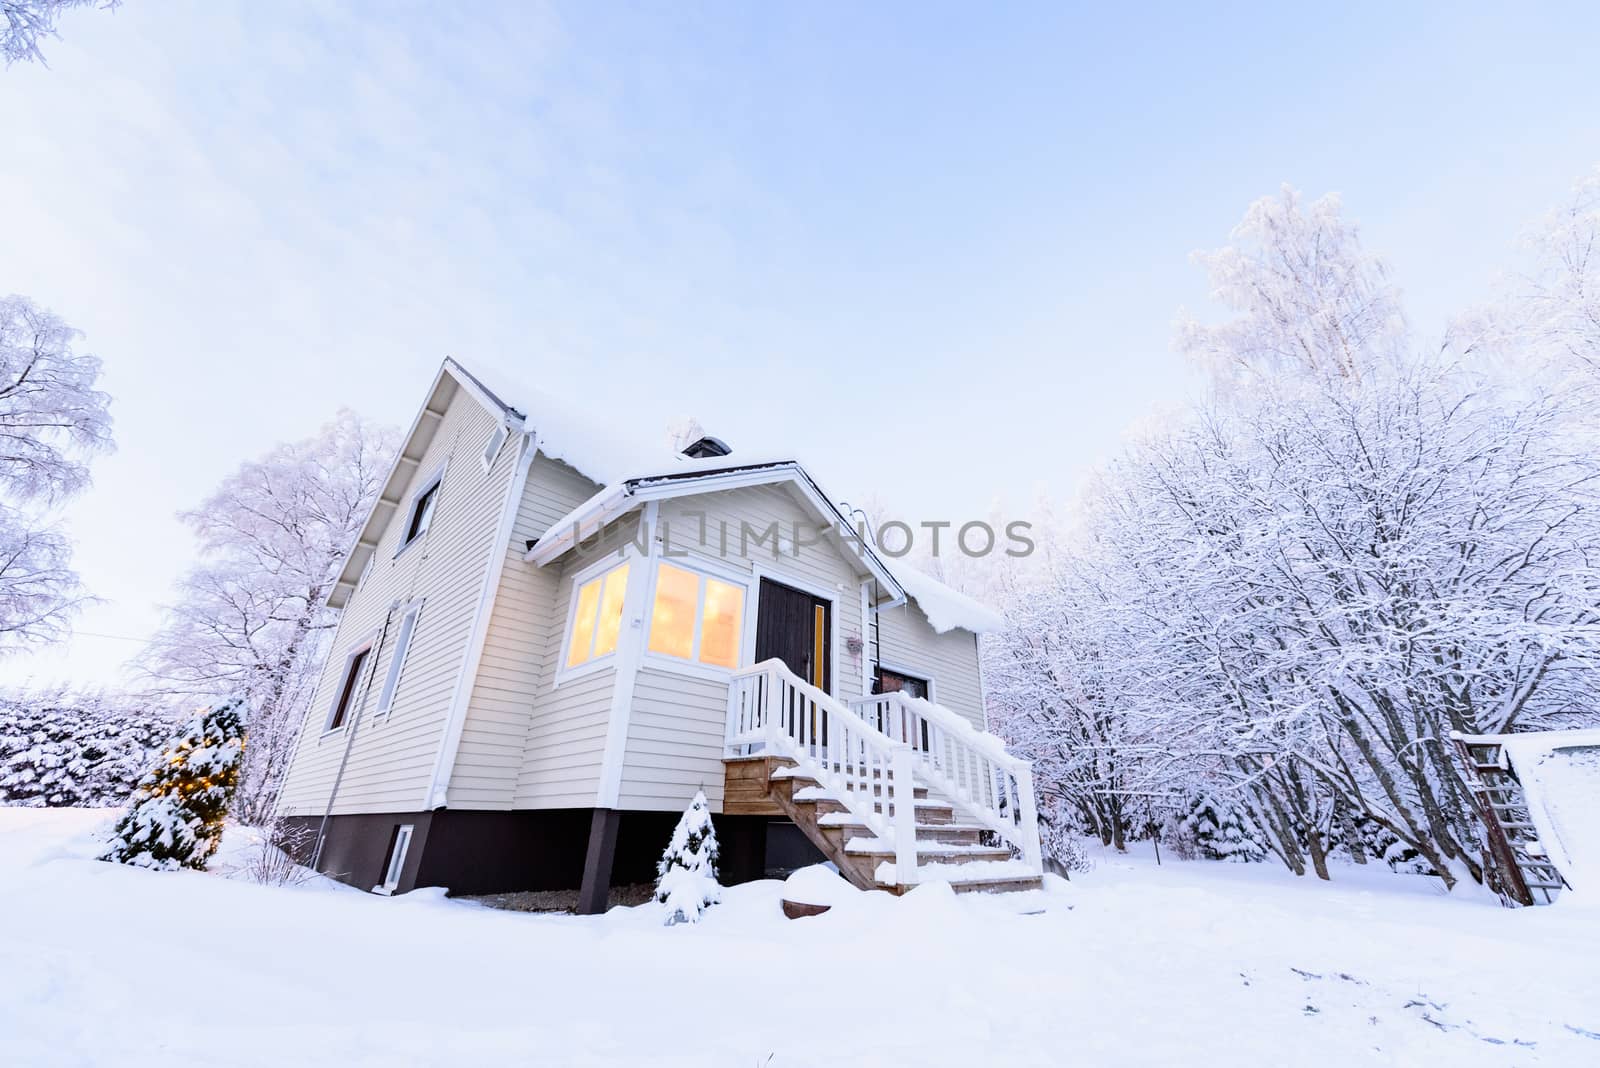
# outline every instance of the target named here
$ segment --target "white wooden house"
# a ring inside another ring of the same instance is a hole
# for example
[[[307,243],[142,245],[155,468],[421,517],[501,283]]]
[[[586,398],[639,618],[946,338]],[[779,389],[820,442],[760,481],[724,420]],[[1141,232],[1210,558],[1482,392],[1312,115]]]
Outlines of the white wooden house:
[[[648,880],[675,818],[701,788],[715,812],[729,882],[828,856],[858,885],[897,891],[937,876],[965,890],[1037,886],[1040,861],[1030,770],[985,729],[977,635],[1001,623],[991,611],[878,553],[796,460],[745,457],[706,437],[677,454],[621,449],[603,424],[587,426],[533,391],[489,386],[452,360],[444,361],[329,600],[342,616],[282,793],[279,812],[314,835],[317,868],[361,887],[390,893],[439,884],[459,893],[581,887],[583,908],[602,909],[610,884]]]

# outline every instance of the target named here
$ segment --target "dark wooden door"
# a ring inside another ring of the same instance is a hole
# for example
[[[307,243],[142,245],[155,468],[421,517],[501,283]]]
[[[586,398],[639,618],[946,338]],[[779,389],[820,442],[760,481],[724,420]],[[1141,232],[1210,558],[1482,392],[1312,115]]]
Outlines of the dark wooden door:
[[[826,600],[767,579],[761,579],[759,590],[755,660],[759,662],[774,657],[781,659],[797,676],[831,694],[831,604]]]

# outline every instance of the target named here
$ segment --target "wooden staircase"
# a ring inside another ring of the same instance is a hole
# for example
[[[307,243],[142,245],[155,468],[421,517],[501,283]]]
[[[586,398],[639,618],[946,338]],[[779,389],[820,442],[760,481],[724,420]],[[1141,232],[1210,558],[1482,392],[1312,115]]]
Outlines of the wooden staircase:
[[[977,731],[949,710],[900,695],[879,695],[853,703],[841,702],[796,678],[780,661],[769,661],[737,674],[731,687],[724,807],[729,814],[783,814],[793,821],[854,886],[902,894],[923,882],[945,881],[958,892],[1006,892],[1039,889],[1042,885],[1030,766],[1006,754],[999,740]]]

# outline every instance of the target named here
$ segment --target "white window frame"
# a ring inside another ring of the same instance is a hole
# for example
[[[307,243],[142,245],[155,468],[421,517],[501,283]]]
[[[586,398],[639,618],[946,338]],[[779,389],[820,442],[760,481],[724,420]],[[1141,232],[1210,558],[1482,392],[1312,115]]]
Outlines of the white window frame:
[[[391,661],[386,672],[374,716],[387,716],[392,708],[397,689],[402,676],[405,661],[415,640],[415,634],[424,600],[418,599],[403,606]]]
[[[404,513],[404,522],[400,529],[400,541],[394,554],[397,558],[413,545],[425,541],[428,533],[438,518],[443,483],[448,463],[441,463],[431,476],[419,484],[419,488],[411,495],[410,502]],[[431,511],[426,525],[412,537],[407,537],[415,519],[421,499],[431,490],[435,491]]]
[[[509,436],[509,430],[505,424],[501,423],[495,427],[481,457],[481,464],[485,473],[489,473],[492,469],[494,462]]]
[[[363,651],[374,654],[378,633],[375,629],[368,633],[347,652],[326,713],[322,737],[343,732],[357,716],[364,701],[366,685],[359,678],[350,693],[350,700],[343,721],[336,726],[333,722],[349,680],[354,661]],[[361,665],[370,679],[369,662]]]
[[[376,894],[391,895],[398,888],[408,850],[414,836],[415,824],[402,824],[397,826],[395,836],[388,863],[382,882],[373,889]]]
[[[748,665],[749,650],[753,648],[753,632],[748,625],[753,603],[751,576],[747,573],[711,566],[697,559],[665,555],[651,560],[645,599],[641,616],[645,622],[645,632],[641,645],[643,663],[655,669],[677,674],[726,682],[733,672]],[[650,643],[655,599],[660,570],[663,565],[696,574],[700,578],[695,609],[693,640],[690,658],[686,659],[650,650]],[[734,669],[699,661],[702,634],[706,579],[713,579],[742,589],[741,615]]]
[[[610,652],[596,656],[591,656],[581,664],[568,666],[574,632],[580,591],[589,582],[625,565],[631,567],[627,585],[633,585],[633,568],[648,566],[648,562],[642,557],[630,553],[620,557],[610,554],[578,571],[572,578],[565,626],[555,680],[555,685],[613,666],[618,652],[624,644],[623,635],[619,632],[618,647]],[[625,589],[622,610],[621,629],[627,631],[630,607],[627,588]],[[591,651],[599,630],[597,617],[596,626],[591,635]]]

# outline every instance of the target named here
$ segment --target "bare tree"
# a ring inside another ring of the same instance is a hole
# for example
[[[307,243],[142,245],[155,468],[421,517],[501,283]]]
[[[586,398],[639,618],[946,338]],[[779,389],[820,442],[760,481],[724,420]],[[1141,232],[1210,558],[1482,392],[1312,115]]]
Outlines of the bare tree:
[[[46,518],[46,510],[82,492],[89,484],[88,458],[112,448],[109,396],[95,389],[102,367],[97,357],[74,349],[81,335],[55,315],[22,296],[0,297],[0,503],[0,654],[26,644],[60,638],[85,595],[70,565],[70,543]]]
[[[45,62],[39,44],[41,38],[58,36],[57,23],[60,16],[66,9],[94,6],[109,10],[119,7],[122,0],[0,0],[0,14],[4,19],[4,25],[0,27],[0,56],[4,56],[7,66],[19,61]]]
[[[247,697],[251,710],[250,733],[236,813],[248,823],[267,818],[291,754],[296,731],[337,617],[324,603],[344,558],[381,486],[398,443],[395,431],[370,425],[351,411],[343,411],[313,438],[277,446],[261,459],[245,463],[196,509],[181,515],[197,536],[204,560],[182,578],[165,624],[143,656],[142,665],[157,691],[205,697],[234,693]]]

